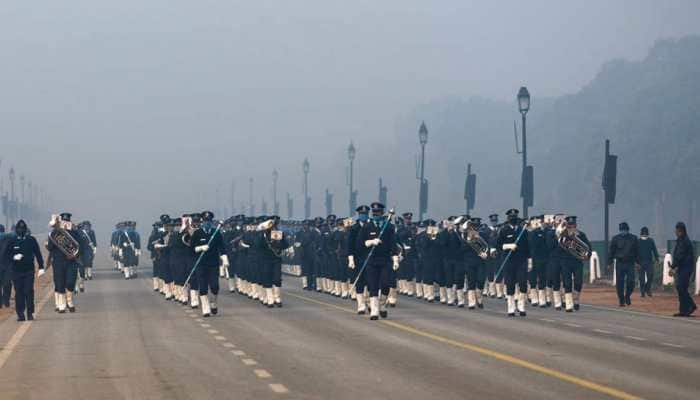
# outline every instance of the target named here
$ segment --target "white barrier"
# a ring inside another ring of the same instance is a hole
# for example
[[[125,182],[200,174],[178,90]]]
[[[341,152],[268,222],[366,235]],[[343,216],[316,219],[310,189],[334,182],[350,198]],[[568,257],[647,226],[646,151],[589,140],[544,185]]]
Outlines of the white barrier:
[[[669,275],[670,267],[672,263],[672,255],[668,253],[666,253],[664,257],[663,263],[662,278],[662,285],[664,286],[671,285],[675,282],[674,281],[673,277]]]
[[[599,257],[597,252],[593,251],[590,258],[590,267],[589,280],[591,284],[597,279],[601,279],[601,273]]]
[[[696,263],[695,284],[695,289],[694,294],[699,296],[700,292],[700,257],[698,257],[698,259]]]
[[[616,286],[616,269],[617,259],[613,260],[613,266],[612,281],[612,285],[615,286]]]

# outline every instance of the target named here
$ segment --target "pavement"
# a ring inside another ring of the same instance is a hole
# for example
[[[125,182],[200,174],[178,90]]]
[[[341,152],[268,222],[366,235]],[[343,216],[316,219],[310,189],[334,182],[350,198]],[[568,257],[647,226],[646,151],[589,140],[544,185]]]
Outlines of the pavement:
[[[375,322],[354,313],[354,303],[324,294],[302,291],[296,278],[285,277],[284,308],[268,309],[247,297],[222,291],[219,297],[220,315],[203,319],[198,311],[163,299],[152,291],[149,278],[143,273],[136,279],[126,281],[114,269],[96,269],[94,280],[88,282],[86,292],[77,297],[75,314],[55,314],[51,291],[38,294],[39,311],[35,322],[17,323],[12,317],[0,322],[0,399],[48,399],[62,397],[81,399],[415,399],[515,398],[522,399],[696,399],[700,397],[700,320],[680,319],[585,305],[576,314],[529,308],[527,317],[507,318],[503,301],[489,299],[484,310],[457,309],[401,296],[398,307],[389,311],[389,318]]]

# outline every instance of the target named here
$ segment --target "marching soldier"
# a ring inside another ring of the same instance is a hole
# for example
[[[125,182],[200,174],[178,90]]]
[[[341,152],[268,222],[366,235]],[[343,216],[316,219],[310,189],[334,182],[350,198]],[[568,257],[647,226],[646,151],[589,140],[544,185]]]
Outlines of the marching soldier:
[[[276,306],[282,308],[281,295],[281,266],[282,254],[290,245],[286,234],[282,231],[278,230],[279,224],[279,216],[274,216],[259,225],[256,247],[258,251],[259,268],[261,269],[261,284],[265,292],[264,304],[269,308]]]
[[[616,286],[620,308],[631,305],[631,295],[634,291],[635,281],[634,270],[639,261],[639,253],[638,238],[629,232],[629,227],[626,222],[622,222],[619,226],[620,233],[612,238],[608,255],[608,264],[611,265],[616,260]]]
[[[372,320],[377,320],[380,316],[385,319],[388,315],[385,304],[379,296],[380,292],[385,298],[389,293],[389,269],[398,270],[399,264],[398,250],[396,246],[395,228],[384,213],[385,206],[379,202],[371,203],[372,221],[363,226],[358,234],[357,245],[363,245],[369,250],[367,262],[367,283],[369,288],[370,304],[370,314]]]
[[[508,316],[514,316],[516,309],[516,285],[517,283],[519,293],[517,296],[517,308],[520,316],[526,316],[525,305],[527,290],[527,273],[528,259],[530,255],[527,236],[525,234],[526,230],[518,216],[519,212],[517,209],[511,209],[506,212],[507,222],[501,229],[498,236],[498,248],[504,252],[503,259],[503,273],[505,280],[506,288],[507,310]]]
[[[404,224],[397,230],[397,239],[403,250],[404,257],[401,263],[398,273],[400,292],[410,297],[414,295],[414,278],[418,284],[415,288],[417,297],[422,297],[422,286],[417,282],[421,282],[417,277],[417,260],[418,262],[417,249],[415,248],[416,232],[416,226],[412,223],[413,213],[407,212],[402,214]]]
[[[96,254],[97,250],[97,245],[96,236],[90,221],[84,221],[81,225],[81,229],[84,234],[86,241],[88,245],[88,251],[86,251],[86,256],[83,260],[85,271],[86,279],[91,280],[93,276],[92,271],[94,262],[94,258]]]
[[[77,249],[68,249],[64,247],[64,243],[57,243],[52,238],[53,231],[49,238],[47,248],[49,252],[49,257],[52,261],[55,292],[55,300],[58,313],[65,313],[66,308],[72,313],[76,311],[73,299],[73,292],[76,286],[78,271],[79,244]],[[62,232],[75,242],[79,243],[80,236],[71,221],[72,214],[65,212],[57,216],[53,215],[49,225],[52,228],[61,228]],[[74,252],[69,253],[69,250],[74,250]]]
[[[136,277],[136,268],[139,263],[139,258],[141,251],[140,237],[135,230],[136,222],[132,221],[128,221],[123,224],[124,228],[121,232],[118,238],[118,243],[119,253],[125,278],[128,280],[132,277]]]
[[[588,254],[582,255],[583,258],[579,258],[565,250],[561,261],[562,269],[562,279],[565,292],[565,306],[566,312],[578,311],[580,307],[580,293],[582,288],[583,274],[583,260],[587,260],[590,256],[590,251],[589,249]],[[577,229],[577,217],[569,215],[566,219],[566,228],[562,233],[558,240],[560,245],[566,247],[565,241],[579,239],[590,249],[591,247],[590,243],[585,233]]]
[[[531,219],[529,236],[532,264],[532,268],[528,274],[530,287],[529,299],[533,306],[546,307],[546,290],[548,277],[547,274],[547,266],[549,259],[549,250],[547,246],[546,233],[544,226],[544,216],[539,216]]]
[[[33,320],[34,308],[34,295],[35,261],[39,265],[38,276],[42,276],[45,272],[44,265],[44,261],[38,244],[36,240],[28,231],[27,225],[23,220],[19,220],[15,226],[15,233],[10,239],[8,243],[3,258],[7,260],[11,266],[12,274],[12,279],[15,290],[15,305],[18,321],[25,321],[25,310],[27,320]]]
[[[498,214],[491,214],[489,217],[489,234],[487,240],[490,246],[490,255],[485,264],[486,270],[487,285],[485,286],[485,295],[488,294],[489,297],[495,297],[499,299],[503,297],[503,277],[502,275],[496,279],[495,274],[496,270],[500,265],[500,252],[497,248],[497,240],[499,227]],[[486,294],[486,286],[489,288]]]
[[[300,249],[302,253],[301,260],[302,288],[304,290],[314,290],[316,285],[316,281],[314,273],[315,256],[316,252],[315,245],[316,241],[315,236],[316,232],[312,225],[311,221],[307,219],[302,222],[302,230],[298,233],[296,238],[298,245],[297,249]]]
[[[219,263],[222,262],[227,269],[229,262],[226,254],[222,236],[219,228],[215,226],[213,221],[214,215],[211,211],[206,211],[201,214],[202,222],[201,226],[192,234],[191,241],[191,246],[198,255],[198,262],[195,266],[198,277],[199,289],[199,298],[203,317],[207,317],[218,314],[217,298],[219,291],[219,276],[218,278]],[[210,289],[214,298],[210,304],[208,293]]]
[[[465,280],[464,260],[462,242],[459,236],[458,226],[462,218],[453,216],[448,218],[445,224],[445,229],[438,234],[438,242],[442,249],[443,256],[442,273],[443,280],[440,283],[440,302],[449,306],[455,306],[455,291],[461,292],[462,299]]]
[[[484,260],[489,257],[489,247],[487,245],[483,251],[477,252],[477,249],[470,244],[480,239],[484,243],[488,244],[486,234],[490,233],[486,230],[481,230],[481,219],[477,217],[473,217],[466,222],[466,226],[463,262],[466,268],[467,284],[467,301],[469,310],[474,310],[478,305],[478,308],[483,308],[483,304],[482,295],[484,287],[485,273],[485,267]],[[464,292],[458,288],[458,307],[462,308],[465,304]]]
[[[442,267],[442,258],[441,247],[437,241],[437,237],[439,233],[439,229],[436,221],[429,219],[422,222],[425,226],[425,231],[417,236],[416,241],[417,246],[421,255],[420,257],[422,264],[422,282],[424,299],[431,303],[435,300],[435,294],[434,287]]]
[[[346,246],[348,250],[348,267],[351,271],[350,278],[354,284],[351,290],[354,290],[356,294],[357,310],[358,315],[364,315],[366,312],[366,305],[364,293],[367,286],[366,277],[366,268],[362,269],[368,253],[367,247],[359,243],[358,238],[360,232],[369,222],[369,214],[370,208],[364,204],[356,208],[357,218],[357,222],[350,227],[348,233]]]

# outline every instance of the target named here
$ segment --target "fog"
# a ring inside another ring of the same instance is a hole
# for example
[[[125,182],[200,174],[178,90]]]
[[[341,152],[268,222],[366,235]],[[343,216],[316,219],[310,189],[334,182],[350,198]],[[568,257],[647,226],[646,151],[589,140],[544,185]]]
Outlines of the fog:
[[[162,0],[109,2],[78,0],[72,1],[4,1],[0,10],[0,116],[2,172],[6,185],[10,164],[52,195],[51,212],[70,210],[80,219],[91,219],[98,233],[105,235],[119,219],[135,219],[143,232],[159,214],[211,209],[230,211],[231,182],[235,180],[235,211],[249,202],[248,178],[254,178],[254,200],[259,211],[263,196],[271,207],[272,169],[278,169],[281,215],[286,216],[286,192],[294,198],[295,217],[303,217],[301,160],[309,157],[312,215],[324,214],[323,193],[327,187],[335,194],[336,213],[347,213],[346,150],[351,139],[357,147],[355,182],[362,203],[377,199],[377,178],[383,175],[392,194],[417,192],[417,181],[404,177],[414,169],[413,154],[396,157],[399,121],[418,105],[451,96],[513,101],[520,85],[530,88],[534,113],[538,101],[578,91],[592,79],[602,64],[611,59],[641,59],[656,40],[700,33],[698,1],[483,2],[479,1],[184,1]],[[469,144],[505,159],[504,170],[518,164],[513,148],[488,148],[486,139]],[[439,196],[440,186],[431,186],[431,211],[447,213],[454,201]],[[392,202],[415,211],[417,200],[403,195]],[[441,155],[428,151],[430,165],[441,164]],[[520,204],[516,189],[511,190],[513,207]],[[417,127],[410,135],[418,152]]]

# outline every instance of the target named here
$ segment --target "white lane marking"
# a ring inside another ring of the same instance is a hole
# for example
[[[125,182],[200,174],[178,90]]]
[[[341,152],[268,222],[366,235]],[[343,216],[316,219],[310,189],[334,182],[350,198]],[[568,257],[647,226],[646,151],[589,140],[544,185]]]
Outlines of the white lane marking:
[[[227,339],[223,336],[215,336],[214,338],[217,340],[221,341],[225,341]]]
[[[201,324],[200,326],[203,328],[209,328],[212,326],[208,324]]]
[[[639,337],[635,336],[631,336],[625,335],[627,336],[623,336],[626,338],[638,341],[646,341],[646,339]]]
[[[196,323],[197,322],[203,323],[204,321],[204,319],[203,318],[200,318],[196,319]]]
[[[258,378],[264,379],[271,378],[271,374],[267,371],[263,369],[255,369],[254,372]]]
[[[671,343],[663,342],[662,342],[659,344],[666,346],[677,348],[683,348],[684,346]]]
[[[33,321],[24,321],[20,326],[0,352],[0,370],[4,366],[16,347],[20,342],[23,337],[31,327],[33,325]],[[35,309],[36,316],[40,314],[44,306],[54,292],[51,290],[47,290],[47,293]]]
[[[577,324],[571,323],[565,323],[564,325],[575,328],[581,328],[582,326]]]
[[[248,366],[257,365],[257,362],[255,360],[251,359],[242,359],[242,362],[246,365]]]
[[[197,318],[197,315],[193,314],[188,315],[192,318]]]
[[[541,321],[550,322],[550,323],[554,323],[557,321],[555,320],[543,318],[540,318]]]
[[[244,352],[240,350],[232,350],[231,353],[237,356],[245,356],[245,352]]]
[[[604,334],[613,334],[613,332],[601,329],[593,329],[594,332],[596,332]]]
[[[613,308],[602,306],[598,306],[585,303],[586,307],[605,311],[616,312],[635,315],[652,318],[656,318],[667,319],[682,322],[696,323],[700,323],[700,319],[696,319],[678,318],[675,317],[656,314],[642,312],[629,310],[622,310],[617,308]]]
[[[280,384],[270,384],[269,386],[272,391],[276,393],[281,393],[279,394],[287,393],[289,392],[287,388],[284,385]]]
[[[191,309],[186,309],[185,312],[189,314],[190,313],[191,313],[195,312]]]
[[[208,333],[213,334],[218,334],[219,332],[219,331],[214,329],[210,329],[209,328]]]
[[[223,346],[227,348],[235,348],[236,346],[232,343],[226,342],[228,343],[224,343]]]

